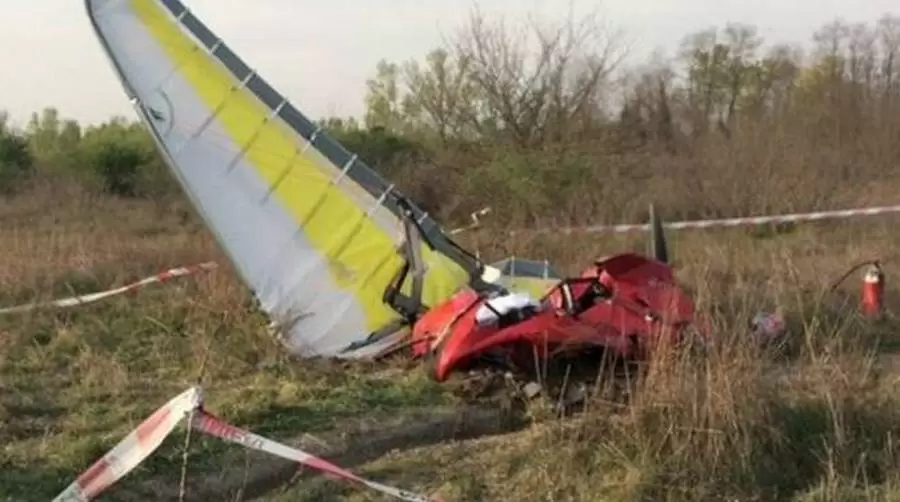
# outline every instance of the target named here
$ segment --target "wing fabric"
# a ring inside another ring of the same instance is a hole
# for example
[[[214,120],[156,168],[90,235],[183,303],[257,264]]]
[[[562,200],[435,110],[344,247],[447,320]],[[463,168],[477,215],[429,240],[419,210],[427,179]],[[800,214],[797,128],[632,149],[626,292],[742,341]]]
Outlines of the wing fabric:
[[[297,355],[335,355],[400,317],[381,300],[384,289],[404,262],[396,250],[404,234],[398,202],[402,196],[362,162],[319,129],[256,74],[178,0],[85,0],[93,26],[128,94],[181,185],[243,278]],[[455,245],[428,216],[413,207],[424,234],[437,250],[422,245],[422,257],[428,268],[423,287],[423,301],[430,306],[448,297],[479,271],[476,260]],[[377,342],[343,356],[362,357],[380,349]]]

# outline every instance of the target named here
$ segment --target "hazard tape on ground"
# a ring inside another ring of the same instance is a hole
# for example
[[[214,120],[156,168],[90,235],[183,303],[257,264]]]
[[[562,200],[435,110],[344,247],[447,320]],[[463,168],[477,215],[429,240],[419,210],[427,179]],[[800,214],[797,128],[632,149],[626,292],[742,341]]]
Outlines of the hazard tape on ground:
[[[177,396],[158,409],[118,444],[82,474],[60,494],[55,498],[53,502],[86,502],[92,500],[117,481],[129,473],[157,449],[162,442],[189,413],[197,408],[202,403],[202,394],[200,388],[194,387]]]
[[[317,470],[333,478],[360,484],[382,493],[407,502],[428,502],[433,501],[429,497],[389,486],[362,478],[336,465],[302,451],[233,426],[217,418],[204,410],[200,410],[194,417],[192,426],[196,429],[218,438],[302,464]]]
[[[716,219],[691,220],[672,222],[664,222],[663,226],[667,229],[702,229],[720,227],[753,226],[775,223],[785,223],[805,221],[817,221],[835,219],[839,219],[895,213],[900,213],[900,205],[863,208],[788,214]],[[650,224],[619,224],[617,225],[596,225],[581,227],[562,227],[512,231],[511,234],[522,233],[622,233],[636,231],[650,231]]]
[[[0,315],[26,312],[39,309],[50,308],[65,308],[79,306],[96,302],[104,299],[133,291],[153,283],[161,283],[173,278],[192,275],[217,268],[217,262],[207,262],[192,266],[171,268],[160,273],[120,287],[104,291],[54,300],[46,302],[37,302],[0,309]]]
[[[130,472],[154,452],[183,419],[191,416],[190,427],[211,436],[299,463],[319,471],[332,478],[362,485],[400,500],[410,502],[438,502],[432,498],[379,483],[358,476],[349,471],[318,457],[226,423],[203,408],[203,390],[199,387],[192,387],[159,408],[124,439],[67,487],[53,502],[87,502],[93,500],[105,490]]]

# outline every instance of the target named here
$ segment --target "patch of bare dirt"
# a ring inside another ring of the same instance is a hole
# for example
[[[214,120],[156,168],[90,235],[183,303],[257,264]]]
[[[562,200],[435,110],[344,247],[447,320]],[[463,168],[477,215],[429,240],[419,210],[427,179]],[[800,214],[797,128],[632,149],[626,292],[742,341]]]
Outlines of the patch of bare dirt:
[[[406,412],[387,422],[382,421],[378,426],[361,422],[346,424],[340,432],[314,437],[305,435],[284,442],[351,470],[395,451],[424,447],[449,441],[456,441],[507,433],[522,429],[528,423],[520,414],[504,409],[468,406],[461,408],[422,409]],[[188,476],[184,499],[180,497],[178,485],[170,479],[145,483],[140,492],[153,493],[154,500],[163,501],[200,500],[252,500],[321,474],[297,464],[260,452],[250,452],[246,464],[227,466],[220,473],[203,475]]]

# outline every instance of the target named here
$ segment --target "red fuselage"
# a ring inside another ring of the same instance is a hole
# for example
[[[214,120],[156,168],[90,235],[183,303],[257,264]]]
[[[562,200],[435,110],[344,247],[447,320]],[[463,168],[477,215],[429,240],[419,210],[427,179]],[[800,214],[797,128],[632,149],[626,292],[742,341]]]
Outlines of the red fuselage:
[[[536,352],[545,358],[557,353],[599,347],[625,358],[642,357],[656,342],[677,338],[681,328],[694,320],[694,304],[690,297],[678,286],[668,265],[636,254],[627,253],[597,262],[583,272],[582,277],[562,281],[550,289],[541,300],[542,310],[524,317],[504,316],[497,322],[479,326],[475,313],[488,300],[471,290],[464,290],[427,312],[413,327],[413,349],[416,356],[433,358],[433,377],[441,382],[456,368],[483,355],[499,350]]]

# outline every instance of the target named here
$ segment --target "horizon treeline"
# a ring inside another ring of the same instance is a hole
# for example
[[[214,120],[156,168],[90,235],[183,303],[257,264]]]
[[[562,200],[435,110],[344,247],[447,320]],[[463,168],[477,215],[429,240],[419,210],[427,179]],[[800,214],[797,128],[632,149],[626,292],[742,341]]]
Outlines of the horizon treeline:
[[[718,217],[889,203],[900,185],[900,15],[886,14],[868,23],[831,22],[818,29],[806,45],[767,44],[757,27],[736,22],[686,35],[673,54],[655,54],[640,65],[624,67],[622,38],[604,28],[603,20],[592,15],[555,22],[527,22],[516,25],[476,13],[443,45],[412,61],[381,61],[367,83],[364,118],[325,117],[320,121],[336,138],[440,218],[451,221],[487,205],[503,215],[503,224],[526,225],[610,223],[643,219],[651,201],[672,218]],[[137,121],[114,117],[100,125],[86,127],[50,108],[34,113],[23,130],[14,130],[0,111],[0,194],[13,195],[36,183],[76,183],[91,191],[122,197],[177,197],[181,194],[144,128]]]

